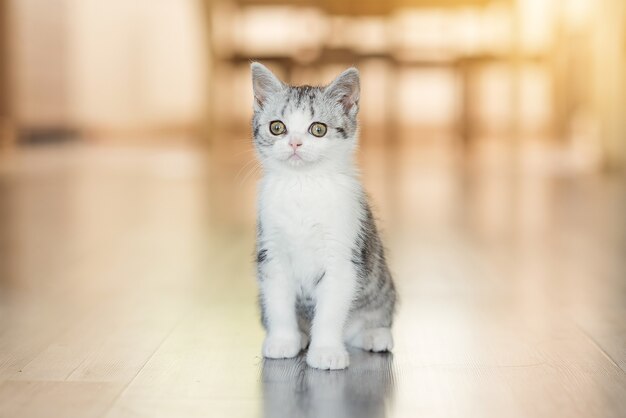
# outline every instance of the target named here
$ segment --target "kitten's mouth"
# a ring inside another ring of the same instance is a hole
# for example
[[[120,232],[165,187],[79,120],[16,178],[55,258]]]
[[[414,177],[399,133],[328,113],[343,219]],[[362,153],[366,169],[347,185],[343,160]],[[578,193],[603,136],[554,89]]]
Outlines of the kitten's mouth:
[[[295,152],[291,155],[290,154],[289,160],[302,160],[301,156]]]

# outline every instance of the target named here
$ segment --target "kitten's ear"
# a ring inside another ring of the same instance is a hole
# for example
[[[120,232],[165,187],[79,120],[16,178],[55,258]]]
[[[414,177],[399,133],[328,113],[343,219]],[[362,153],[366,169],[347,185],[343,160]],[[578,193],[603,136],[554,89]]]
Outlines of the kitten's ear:
[[[257,62],[253,62],[251,65],[254,99],[254,106],[255,110],[259,110],[262,108],[268,97],[279,92],[284,88],[284,84],[265,66]]]
[[[355,115],[358,108],[358,103],[360,96],[360,81],[359,72],[356,68],[352,67],[343,72],[329,85],[325,88],[325,92],[333,99],[341,103],[346,113]]]

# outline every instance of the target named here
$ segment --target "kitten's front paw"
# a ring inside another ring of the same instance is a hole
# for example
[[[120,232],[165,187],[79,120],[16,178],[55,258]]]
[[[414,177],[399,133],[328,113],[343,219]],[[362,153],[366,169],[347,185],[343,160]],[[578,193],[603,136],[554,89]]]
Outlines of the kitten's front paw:
[[[310,347],[308,353],[306,361],[308,365],[315,368],[331,370],[344,369],[349,366],[349,354],[342,345],[337,347]]]
[[[263,356],[267,358],[277,359],[284,358],[291,358],[297,356],[303,347],[302,346],[301,335],[298,333],[293,336],[266,336],[263,346]]]

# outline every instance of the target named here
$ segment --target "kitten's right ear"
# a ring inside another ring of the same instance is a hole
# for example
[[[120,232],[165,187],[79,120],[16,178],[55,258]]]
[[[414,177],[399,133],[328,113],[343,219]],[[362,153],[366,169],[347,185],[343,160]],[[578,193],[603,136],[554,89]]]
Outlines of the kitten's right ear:
[[[325,89],[326,93],[334,100],[340,103],[346,113],[355,116],[358,111],[358,104],[360,96],[360,79],[359,72],[356,68],[352,67],[343,72],[329,85]]]
[[[257,62],[253,62],[251,65],[251,69],[254,95],[254,110],[261,110],[269,96],[278,93],[283,90],[284,84],[265,66]]]

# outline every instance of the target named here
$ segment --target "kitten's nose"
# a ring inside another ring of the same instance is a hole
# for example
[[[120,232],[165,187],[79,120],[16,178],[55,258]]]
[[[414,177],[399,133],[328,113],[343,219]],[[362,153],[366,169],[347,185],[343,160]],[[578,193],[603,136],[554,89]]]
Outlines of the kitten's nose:
[[[293,148],[294,152],[296,151],[298,147],[300,147],[302,144],[302,140],[299,138],[291,138],[289,141],[289,145]]]

